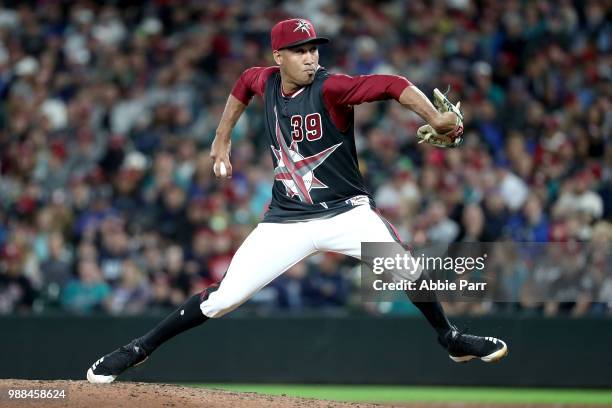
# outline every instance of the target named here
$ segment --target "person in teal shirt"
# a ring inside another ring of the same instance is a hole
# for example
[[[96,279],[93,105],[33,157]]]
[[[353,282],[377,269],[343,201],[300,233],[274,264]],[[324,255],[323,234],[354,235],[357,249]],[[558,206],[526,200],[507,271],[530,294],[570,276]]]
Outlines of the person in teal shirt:
[[[111,288],[103,279],[99,267],[94,261],[89,260],[79,261],[78,270],[79,279],[72,279],[65,287],[61,296],[61,304],[64,309],[77,313],[89,313],[102,307],[105,300],[111,293]]]

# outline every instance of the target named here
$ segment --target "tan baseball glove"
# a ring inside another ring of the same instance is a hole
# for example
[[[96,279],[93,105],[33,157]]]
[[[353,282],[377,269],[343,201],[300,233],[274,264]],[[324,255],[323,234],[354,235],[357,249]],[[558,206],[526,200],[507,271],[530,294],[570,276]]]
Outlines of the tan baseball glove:
[[[440,113],[451,112],[455,113],[456,117],[456,123],[454,129],[446,133],[440,134],[429,124],[421,126],[418,130],[416,135],[419,140],[418,144],[425,142],[438,147],[457,147],[461,144],[463,140],[462,136],[463,132],[463,116],[460,110],[460,101],[454,106],[443,93],[436,88],[434,91],[434,105]]]

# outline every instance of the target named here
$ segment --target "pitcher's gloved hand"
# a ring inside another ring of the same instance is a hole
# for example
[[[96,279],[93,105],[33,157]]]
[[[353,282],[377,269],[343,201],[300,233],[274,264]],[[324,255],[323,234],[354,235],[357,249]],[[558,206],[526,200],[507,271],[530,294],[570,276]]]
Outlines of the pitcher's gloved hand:
[[[421,126],[418,130],[416,135],[419,140],[419,144],[425,142],[438,147],[457,147],[463,142],[463,116],[460,110],[460,101],[455,105],[452,104],[445,95],[436,88],[434,91],[434,105],[440,113],[445,113],[450,112],[454,114],[456,119],[454,128],[444,133],[440,133],[432,126],[428,124]]]

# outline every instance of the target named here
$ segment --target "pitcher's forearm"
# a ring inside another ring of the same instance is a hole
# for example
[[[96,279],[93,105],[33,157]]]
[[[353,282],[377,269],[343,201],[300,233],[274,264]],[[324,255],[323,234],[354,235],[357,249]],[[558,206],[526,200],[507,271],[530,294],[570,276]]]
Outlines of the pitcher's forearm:
[[[216,131],[216,139],[219,139],[224,142],[229,142],[231,136],[231,132],[242,114],[246,110],[246,105],[230,94],[226,104],[219,124]]]

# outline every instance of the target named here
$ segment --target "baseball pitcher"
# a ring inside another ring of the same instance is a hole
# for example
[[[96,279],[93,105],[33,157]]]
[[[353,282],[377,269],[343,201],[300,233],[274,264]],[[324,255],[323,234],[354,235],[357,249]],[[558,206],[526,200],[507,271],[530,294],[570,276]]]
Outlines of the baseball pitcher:
[[[276,66],[248,68],[238,79],[229,97],[212,145],[213,171],[218,178],[232,178],[230,155],[232,130],[254,95],[263,97],[266,134],[274,165],[272,201],[264,218],[238,249],[222,281],[193,296],[149,332],[96,361],[86,372],[91,383],[109,383],[128,368],[143,362],[165,341],[208,320],[221,317],[240,306],[258,291],[307,256],[320,251],[332,251],[361,259],[361,242],[399,242],[394,228],[377,213],[375,205],[359,171],[354,136],[354,106],[366,102],[393,99],[428,122],[417,131],[420,141],[442,147],[457,147],[461,142],[463,123],[459,105],[452,105],[438,89],[434,93],[434,104],[415,86],[402,76],[384,75],[350,76],[330,73],[319,64],[318,46],[330,41],[317,35],[311,22],[305,19],[290,19],[278,23],[271,29],[271,43]],[[438,334],[438,340],[454,361],[461,362],[476,358],[489,362],[496,361],[508,354],[507,345],[500,339],[460,333],[448,320],[434,295],[414,302]]]

